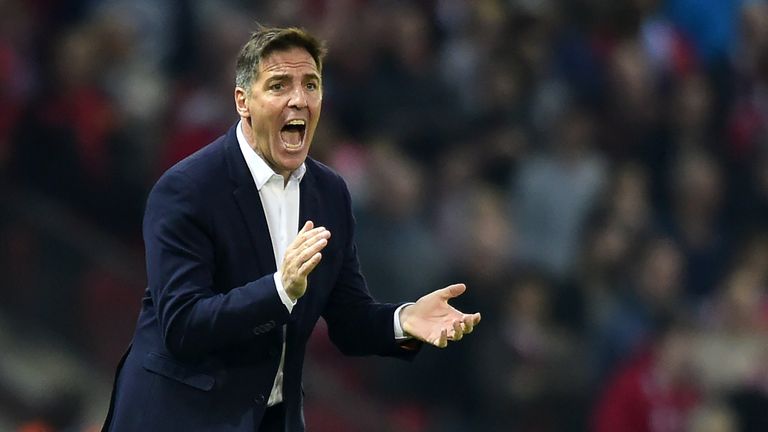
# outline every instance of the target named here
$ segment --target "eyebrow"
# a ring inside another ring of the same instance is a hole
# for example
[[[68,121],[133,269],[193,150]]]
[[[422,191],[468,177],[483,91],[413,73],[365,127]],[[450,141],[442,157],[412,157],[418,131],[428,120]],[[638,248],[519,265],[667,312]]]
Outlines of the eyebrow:
[[[270,76],[267,80],[267,82],[285,80],[293,77],[289,74],[277,74]],[[322,81],[320,75],[316,73],[307,73],[302,76],[302,80],[309,79],[313,79],[318,81]]]

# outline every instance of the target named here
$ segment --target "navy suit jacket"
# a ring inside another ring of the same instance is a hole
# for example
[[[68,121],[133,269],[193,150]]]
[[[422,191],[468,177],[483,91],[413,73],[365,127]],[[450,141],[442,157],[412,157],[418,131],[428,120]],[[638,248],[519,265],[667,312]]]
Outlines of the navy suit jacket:
[[[333,233],[319,266],[309,275],[307,291],[289,314],[277,293],[273,278],[276,268],[270,236],[257,188],[239,148],[234,126],[228,133],[171,168],[158,181],[148,196],[143,226],[148,282],[132,344],[118,368],[105,430],[117,432],[186,431],[255,431],[261,421],[279,364],[284,337],[286,345],[283,388],[287,431],[304,431],[302,369],[307,341],[320,315],[327,321],[330,338],[343,353],[350,355],[385,355],[409,358],[414,354],[395,342],[392,316],[398,305],[377,303],[370,296],[359,267],[354,238],[354,223],[348,190],[342,178],[329,168],[309,158],[306,162],[307,171],[300,184],[300,226],[309,219]]]

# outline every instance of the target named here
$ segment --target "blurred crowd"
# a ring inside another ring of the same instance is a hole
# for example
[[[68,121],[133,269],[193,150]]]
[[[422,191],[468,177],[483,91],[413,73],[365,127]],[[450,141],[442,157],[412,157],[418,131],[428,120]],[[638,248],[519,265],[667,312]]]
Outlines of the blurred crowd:
[[[349,184],[355,208],[360,259],[372,293],[382,301],[410,300],[452,282],[465,281],[470,289],[456,305],[484,315],[477,332],[444,350],[425,348],[412,365],[385,359],[345,359],[329,344],[321,323],[312,340],[306,373],[307,421],[313,431],[582,431],[725,432],[768,431],[768,2],[764,0],[268,0],[255,2],[232,0],[0,0],[0,430],[34,432],[90,430],[104,417],[114,367],[130,339],[145,281],[140,227],[145,195],[164,169],[224,133],[237,119],[233,103],[234,58],[256,23],[303,26],[327,41],[330,52],[323,70],[324,108],[311,155],[339,170]]]

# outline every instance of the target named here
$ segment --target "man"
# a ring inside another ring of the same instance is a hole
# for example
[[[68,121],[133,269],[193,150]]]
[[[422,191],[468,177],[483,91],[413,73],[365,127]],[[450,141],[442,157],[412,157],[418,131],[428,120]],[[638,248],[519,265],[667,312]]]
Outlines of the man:
[[[262,28],[253,34],[238,56],[234,97],[240,121],[223,136],[164,173],[149,195],[144,222],[148,283],[132,345],[119,367],[105,431],[304,431],[301,376],[306,343],[320,315],[326,319],[331,340],[347,355],[380,355],[411,358],[422,341],[441,347],[473,330],[481,315],[466,315],[446,303],[466,290],[460,283],[434,292],[409,305],[378,304],[370,296],[358,265],[349,193],[343,180],[327,167],[307,157],[321,109],[323,45],[300,29]]]

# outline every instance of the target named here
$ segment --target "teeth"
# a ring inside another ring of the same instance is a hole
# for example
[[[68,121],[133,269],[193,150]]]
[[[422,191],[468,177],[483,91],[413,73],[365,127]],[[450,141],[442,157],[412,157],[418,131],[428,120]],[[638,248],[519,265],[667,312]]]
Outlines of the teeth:
[[[305,121],[300,119],[293,119],[295,120],[290,120],[287,124],[287,125],[296,126],[305,126]]]

